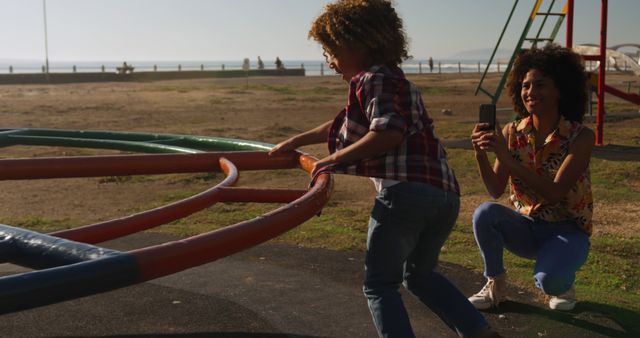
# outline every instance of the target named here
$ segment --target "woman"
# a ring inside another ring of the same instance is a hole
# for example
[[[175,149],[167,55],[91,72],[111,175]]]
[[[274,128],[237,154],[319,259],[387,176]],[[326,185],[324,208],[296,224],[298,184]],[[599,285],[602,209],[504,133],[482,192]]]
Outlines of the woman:
[[[510,200],[515,210],[493,202],[485,202],[475,212],[473,218],[474,233],[484,261],[487,283],[481,291],[468,299],[477,309],[486,309],[496,305],[505,298],[506,271],[503,264],[503,248],[519,256],[536,260],[534,271],[535,285],[552,298],[548,305],[554,310],[572,310],[576,302],[573,284],[576,272],[585,263],[589,249],[589,237],[592,231],[592,216],[593,206],[589,170],[589,165],[595,134],[582,124],[587,102],[587,79],[581,57],[568,49],[551,44],[542,49],[527,50],[518,55],[508,81],[509,92],[519,119],[508,124],[499,132],[482,130],[487,124],[476,124],[471,137],[480,174],[489,194],[496,199],[502,195],[508,182],[510,189]],[[486,153],[493,152],[497,158],[492,168]]]

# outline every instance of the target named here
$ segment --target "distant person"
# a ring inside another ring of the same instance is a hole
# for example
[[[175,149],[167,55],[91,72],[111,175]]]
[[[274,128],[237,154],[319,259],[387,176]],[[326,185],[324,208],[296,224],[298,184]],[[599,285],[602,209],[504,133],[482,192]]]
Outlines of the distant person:
[[[275,66],[276,64],[276,69],[281,70],[285,69],[284,68],[283,62],[281,61],[279,57],[276,57]]]
[[[389,0],[338,0],[325,6],[324,11],[313,23],[308,36],[321,44],[328,64],[349,83],[348,104],[334,119],[279,143],[270,151],[271,155],[289,152],[306,145],[327,142],[330,155],[315,162],[312,172],[312,181],[321,173],[349,174],[371,178],[378,193],[372,209],[369,224],[363,288],[376,329],[380,337],[415,337],[398,289],[402,284],[436,314],[455,332],[463,337],[492,337],[496,335],[482,316],[452,283],[435,270],[441,249],[455,224],[460,206],[459,187],[441,143],[434,133],[433,121],[427,114],[418,88],[410,83],[398,65],[408,58],[407,39],[400,19]]]
[[[249,58],[245,58],[243,61],[242,68],[243,71],[249,71],[250,69],[250,60]]]
[[[121,67],[117,67],[117,69],[118,73],[123,74],[132,73],[134,69],[135,68],[131,66],[126,63],[126,61],[123,63]]]
[[[257,58],[258,69],[261,70],[265,69],[264,68],[264,63],[259,55]]]
[[[434,62],[432,57],[429,57],[428,63],[431,74],[433,72]]]
[[[587,104],[587,78],[581,57],[568,49],[551,44],[541,49],[533,49],[522,52],[517,58],[509,75],[507,86],[515,109],[519,116],[515,122],[508,123],[501,131],[485,130],[487,124],[477,124],[471,136],[480,175],[490,195],[496,199],[500,197],[508,183],[513,209],[494,202],[486,202],[478,207],[473,216],[474,234],[484,262],[484,274],[488,280],[483,289],[468,299],[477,309],[489,309],[504,300],[507,274],[503,262],[504,248],[521,257],[535,260],[534,275],[535,285],[550,297],[549,308],[559,310],[572,310],[576,303],[574,282],[577,270],[585,263],[589,252],[593,206],[589,167],[595,137],[593,131],[582,124]],[[486,153],[493,152],[496,158],[492,168]]]

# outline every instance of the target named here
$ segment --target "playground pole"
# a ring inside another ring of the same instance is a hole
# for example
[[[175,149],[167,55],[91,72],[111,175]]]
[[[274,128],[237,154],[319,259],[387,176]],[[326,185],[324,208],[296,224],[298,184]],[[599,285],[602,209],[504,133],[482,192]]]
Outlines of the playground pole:
[[[566,19],[567,23],[566,28],[566,47],[568,48],[572,48],[573,42],[573,23],[574,5],[574,1],[572,0],[568,0],[567,3],[567,10]]]
[[[600,36],[600,62],[598,82],[598,110],[596,120],[596,145],[601,146],[603,145],[603,127],[604,117],[605,85],[606,63],[607,58],[606,53],[607,32],[608,0],[602,0]]]
[[[605,86],[606,66],[607,56],[606,58],[607,34],[608,0],[602,0],[601,11],[600,34],[600,51],[599,55],[591,56],[587,55],[583,56],[586,60],[595,60],[599,62],[597,92],[597,104],[596,127],[596,139],[595,144],[599,146],[603,145],[603,128],[604,120]],[[573,26],[574,4],[574,0],[568,0],[567,5],[567,14],[566,18],[567,22],[566,33],[566,48],[572,48],[573,38]]]

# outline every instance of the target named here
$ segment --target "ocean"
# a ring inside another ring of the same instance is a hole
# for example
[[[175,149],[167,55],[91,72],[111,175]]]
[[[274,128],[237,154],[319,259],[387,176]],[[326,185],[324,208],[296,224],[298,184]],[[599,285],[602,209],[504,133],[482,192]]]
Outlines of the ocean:
[[[127,61],[127,64],[134,67],[136,72],[157,71],[169,71],[228,70],[235,70],[242,69],[242,60],[222,61]],[[122,66],[122,61],[70,61],[58,62],[49,60],[49,73],[96,72],[116,72],[116,67]],[[434,59],[433,73],[477,73],[484,72],[487,65],[487,60],[460,60],[444,59],[440,60]],[[318,60],[283,60],[285,68],[299,68],[304,67],[307,76],[336,75],[325,62]],[[0,61],[0,74],[19,73],[39,73],[44,72],[44,62],[24,61]],[[405,61],[401,66],[407,74],[429,73],[428,61],[414,59]],[[489,72],[504,71],[506,65],[503,60],[499,67],[495,61],[489,66]],[[266,69],[275,69],[275,64],[273,60],[263,60]],[[257,60],[251,60],[250,65],[251,69],[257,69]]]

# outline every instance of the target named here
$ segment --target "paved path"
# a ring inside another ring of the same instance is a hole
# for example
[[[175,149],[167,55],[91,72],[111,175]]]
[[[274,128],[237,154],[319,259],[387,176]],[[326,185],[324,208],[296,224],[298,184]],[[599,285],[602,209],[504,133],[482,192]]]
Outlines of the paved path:
[[[301,248],[288,245],[267,243],[209,264],[149,282],[101,294],[34,309],[3,315],[0,321],[0,337],[192,337],[269,338],[292,337],[302,338],[321,337],[376,337],[360,287],[364,254],[357,252]],[[576,311],[568,314],[547,310],[542,303],[526,303],[506,302],[498,312],[484,313],[488,320],[506,337],[618,337],[633,336],[603,312],[594,311],[595,306],[581,303]],[[417,337],[456,337],[433,314],[407,294],[403,293]],[[449,278],[467,295],[475,291],[483,284],[482,275],[451,264],[443,264],[440,269]],[[127,250],[173,240],[171,236],[149,233],[143,233],[106,243],[105,247]],[[510,286],[509,293],[512,299],[527,300],[536,297]],[[11,273],[21,269],[12,265],[0,265],[0,273]]]

